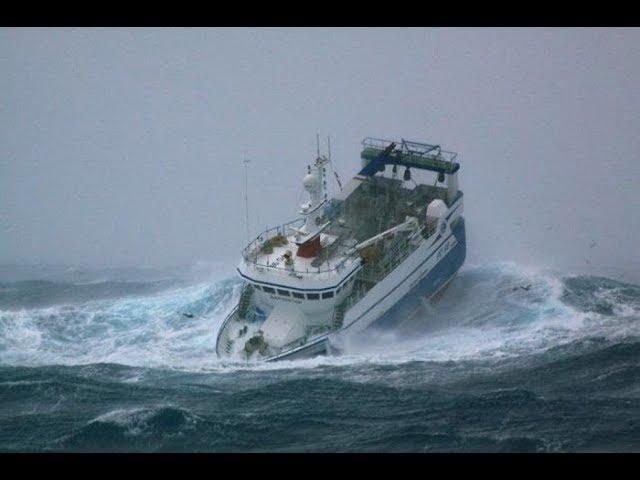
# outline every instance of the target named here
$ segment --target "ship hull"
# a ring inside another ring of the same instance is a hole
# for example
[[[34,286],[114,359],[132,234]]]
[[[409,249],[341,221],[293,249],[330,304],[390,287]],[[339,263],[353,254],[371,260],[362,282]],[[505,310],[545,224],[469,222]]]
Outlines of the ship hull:
[[[393,327],[397,321],[401,321],[424,309],[424,300],[437,301],[442,295],[464,263],[466,256],[466,235],[464,223],[461,218],[461,224],[453,230],[457,243],[419,282],[383,315],[378,318],[373,324],[377,327],[388,328]]]
[[[283,360],[292,360],[325,354],[329,351],[339,350],[343,339],[370,326],[391,327],[395,322],[403,320],[419,311],[423,304],[424,299],[432,300],[438,297],[446,288],[464,263],[466,256],[466,235],[464,218],[460,217],[448,236],[435,243],[435,248],[429,250],[428,254],[416,252],[416,257],[409,258],[395,274],[405,274],[402,278],[388,281],[387,292],[363,313],[350,319],[345,317],[345,325],[339,330],[327,335],[319,337],[308,343],[283,353],[263,359],[269,362]],[[222,325],[220,332],[222,332],[237,313],[237,306],[229,315]],[[437,255],[453,238],[456,244],[438,259]],[[219,332],[216,349],[219,356],[223,356]],[[393,288],[389,282],[393,281]]]
[[[411,272],[398,281],[393,281],[397,284],[364,313],[354,319],[345,322],[345,326],[333,333],[317,338],[306,344],[274,356],[263,359],[269,362],[281,360],[292,360],[322,355],[332,350],[340,350],[339,346],[344,337],[351,335],[372,325],[387,327],[416,313],[423,305],[424,299],[431,300],[439,296],[449,284],[465,261],[466,255],[466,235],[464,218],[460,217],[457,223],[451,230],[450,236],[439,241],[430,253],[416,265],[420,256],[408,261],[404,267]],[[451,238],[455,239],[455,245],[437,261],[433,259]],[[237,313],[237,306],[225,320],[220,330],[221,333]],[[219,332],[216,348],[219,356],[223,357],[220,339]],[[385,309],[384,303],[390,306]],[[434,264],[429,268],[430,261]]]
[[[266,361],[290,360],[320,355],[332,350],[340,350],[341,340],[346,336],[362,330],[370,326],[392,327],[397,321],[401,321],[414,314],[422,308],[424,299],[433,300],[439,296],[448,286],[464,263],[466,256],[466,235],[464,219],[461,217],[451,232],[456,241],[455,245],[421,277],[419,277],[420,268],[414,268],[412,274],[407,276],[397,286],[401,288],[405,286],[405,292],[391,307],[384,311],[374,309],[341,329],[333,333],[290,351],[266,359]],[[437,254],[437,247],[432,254]],[[416,284],[409,287],[404,284],[411,285]],[[428,258],[423,262],[428,262]]]

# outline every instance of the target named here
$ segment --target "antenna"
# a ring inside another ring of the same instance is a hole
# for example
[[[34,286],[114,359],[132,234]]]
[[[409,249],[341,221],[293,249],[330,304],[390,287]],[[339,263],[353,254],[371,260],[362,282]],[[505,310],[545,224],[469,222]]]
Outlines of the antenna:
[[[245,218],[247,242],[248,243],[250,242],[249,219],[248,195],[248,165],[251,161],[246,158],[246,151],[243,162],[245,167],[245,179],[244,177],[245,183]]]
[[[317,158],[320,158],[319,141],[319,133],[317,133]]]
[[[331,151],[330,136],[327,136],[328,156],[328,157],[331,167],[333,173],[336,181],[341,192],[342,190],[343,192],[343,188],[338,174],[334,167],[332,162],[331,159]]]
[[[340,191],[343,191],[342,185],[339,177],[337,172],[334,169],[334,175],[338,185],[340,189]]]

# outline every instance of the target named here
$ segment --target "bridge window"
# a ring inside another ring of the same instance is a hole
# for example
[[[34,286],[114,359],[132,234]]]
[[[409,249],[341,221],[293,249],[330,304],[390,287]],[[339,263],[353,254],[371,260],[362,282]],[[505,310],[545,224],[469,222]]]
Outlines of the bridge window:
[[[275,293],[275,290],[273,288],[264,286],[263,289],[264,292],[269,293]]]
[[[305,298],[304,294],[303,294],[296,292],[292,292],[292,295],[294,298],[303,299]]]
[[[254,284],[253,287],[258,290],[262,290],[262,287],[260,285]]]
[[[329,298],[333,298],[334,294],[333,290],[332,291],[326,292],[322,293],[322,298],[325,299]]]
[[[279,295],[284,296],[290,297],[290,292],[286,290],[284,290],[278,289],[277,291]]]
[[[310,300],[319,300],[320,297],[319,294],[315,293],[311,293],[307,294],[307,299]]]

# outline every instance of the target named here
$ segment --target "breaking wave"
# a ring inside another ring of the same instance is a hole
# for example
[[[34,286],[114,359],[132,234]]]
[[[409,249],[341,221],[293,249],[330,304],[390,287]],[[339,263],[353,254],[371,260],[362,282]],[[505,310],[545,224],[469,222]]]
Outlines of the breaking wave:
[[[240,283],[236,280],[186,282],[167,279],[131,282],[109,281],[78,284],[52,281],[3,282],[0,286],[0,404],[14,415],[0,420],[0,450],[273,451],[493,451],[640,450],[640,286],[601,277],[561,274],[506,264],[464,267],[440,301],[413,318],[397,318],[393,328],[371,328],[346,342],[343,355],[267,364],[218,361],[215,355],[215,338],[221,322],[238,298]]]
[[[252,365],[248,368],[279,369],[292,366],[340,365],[359,362],[453,361],[471,359],[498,359],[532,354],[590,338],[608,342],[622,342],[637,339],[640,334],[640,287],[600,277],[575,276],[571,277],[525,269],[511,264],[467,268],[461,272],[440,302],[428,306],[425,314],[413,318],[397,319],[392,329],[371,329],[349,341],[342,356],[279,363],[267,366]],[[111,282],[77,286],[47,282],[22,282],[0,285],[0,365],[30,365],[112,363],[136,366],[188,368],[243,368],[239,365],[226,365],[215,358],[215,337],[219,326],[239,295],[239,281],[229,280],[175,287],[170,281],[142,283]],[[17,308],[18,298],[30,305],[35,297],[47,306]]]

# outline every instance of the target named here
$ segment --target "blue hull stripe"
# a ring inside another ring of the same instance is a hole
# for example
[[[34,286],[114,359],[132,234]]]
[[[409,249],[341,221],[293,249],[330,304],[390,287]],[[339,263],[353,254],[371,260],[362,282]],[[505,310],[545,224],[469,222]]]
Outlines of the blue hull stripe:
[[[447,237],[442,243],[441,246],[454,234],[458,241],[457,245],[445,255],[441,261],[437,263],[435,267],[402,299],[406,299],[417,290],[424,289],[434,278],[438,278],[439,273],[447,266],[451,266],[447,270],[451,271],[447,278],[447,280],[453,276],[464,262],[466,255],[466,247],[464,219],[461,217],[452,234]],[[385,299],[405,282],[433,256],[437,252],[440,247],[437,248],[408,275],[392,289],[347,326],[351,326],[365,315],[372,309]],[[389,310],[394,310],[402,300],[395,305]],[[432,292],[432,294],[436,293],[437,289]],[[442,285],[447,282],[441,282]]]
[[[437,263],[431,271],[423,278],[399,301],[375,322],[377,326],[388,326],[393,324],[396,319],[405,317],[401,313],[411,313],[416,311],[422,304],[422,297],[430,298],[438,292],[457,272],[464,263],[466,256],[466,236],[464,220],[461,218],[454,231],[458,243],[445,255],[441,261]]]

